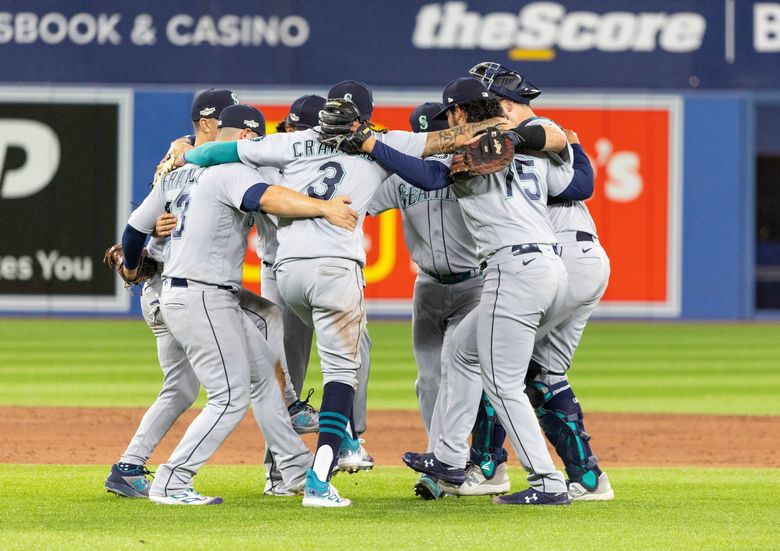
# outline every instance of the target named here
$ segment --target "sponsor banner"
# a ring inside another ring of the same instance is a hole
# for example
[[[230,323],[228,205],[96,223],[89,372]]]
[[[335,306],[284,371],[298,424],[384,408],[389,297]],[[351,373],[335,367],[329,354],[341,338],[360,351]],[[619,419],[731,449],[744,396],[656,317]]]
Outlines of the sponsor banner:
[[[127,311],[130,297],[116,276],[101,265],[106,245],[115,242],[119,233],[118,221],[126,221],[129,204],[128,148],[130,139],[129,116],[130,95],[123,92],[82,92],[61,90],[40,91],[20,89],[0,88],[0,234],[4,235],[0,249],[0,311],[70,312],[83,311]]]
[[[577,131],[595,170],[596,190],[588,206],[597,225],[600,239],[610,257],[612,273],[609,287],[597,313],[606,316],[655,316],[672,317],[680,315],[681,246],[681,100],[675,97],[659,96],[648,98],[626,96],[548,95],[535,106],[537,114],[550,117],[563,126]],[[390,211],[376,218],[367,217],[364,227],[367,253],[366,277],[369,312],[380,315],[407,315],[411,313],[411,300],[416,270],[404,243],[399,212]],[[414,107],[431,97],[412,94],[379,95],[372,120],[380,127],[409,130],[408,117]],[[270,131],[286,114],[292,96],[285,101],[261,99],[253,101],[266,115]],[[259,290],[259,261],[254,253],[256,237],[252,235],[244,272],[246,285]],[[239,94],[244,102],[247,94]]]
[[[699,88],[775,88],[780,86],[780,71],[776,70],[780,44],[780,2],[753,0],[612,0],[564,0],[550,1],[506,0],[419,0],[401,3],[348,0],[339,3],[272,0],[254,4],[236,0],[197,2],[180,0],[110,3],[91,0],[5,0],[0,10],[0,50],[4,63],[0,79],[7,82],[55,82],[324,85],[344,78],[361,78],[374,85],[395,86],[417,85],[440,86],[479,61],[491,60],[520,67],[532,81],[543,87],[692,89]],[[357,48],[355,35],[370,30]],[[329,60],[338,57],[337,71]]]

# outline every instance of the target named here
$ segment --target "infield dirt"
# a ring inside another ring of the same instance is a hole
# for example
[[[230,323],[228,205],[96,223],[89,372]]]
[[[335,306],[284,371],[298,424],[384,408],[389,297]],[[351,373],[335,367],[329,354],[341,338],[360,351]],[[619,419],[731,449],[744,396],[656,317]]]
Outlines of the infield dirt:
[[[594,413],[586,417],[586,426],[592,437],[592,445],[604,466],[696,466],[727,467],[780,467],[777,438],[780,433],[780,417],[760,416],[738,416]],[[111,464],[118,459],[137,426],[145,410],[141,408],[38,408],[0,407],[0,463],[82,464]],[[419,413],[412,411],[378,411],[369,411],[365,446],[380,465],[402,465],[400,458],[405,451],[424,451],[426,440]],[[261,462],[263,446],[260,432],[250,412],[213,458],[212,463],[233,464],[257,464]],[[189,411],[177,422],[152,456],[150,463],[155,465],[165,461],[190,422],[199,410]],[[303,439],[312,447],[316,440],[316,435],[306,435]]]

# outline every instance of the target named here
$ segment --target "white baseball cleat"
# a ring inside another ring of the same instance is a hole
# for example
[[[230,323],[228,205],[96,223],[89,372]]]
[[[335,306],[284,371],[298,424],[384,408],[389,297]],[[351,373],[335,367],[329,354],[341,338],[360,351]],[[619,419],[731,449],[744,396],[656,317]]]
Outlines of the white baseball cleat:
[[[496,468],[492,477],[487,478],[479,465],[471,464],[465,472],[466,479],[460,486],[444,481],[439,481],[439,485],[446,494],[461,496],[471,496],[498,495],[507,493],[510,489],[510,481],[507,472],[505,463],[500,463]]]
[[[189,489],[178,491],[167,496],[150,495],[149,500],[157,504],[172,505],[189,505],[193,506],[202,505],[216,505],[224,503],[222,497],[211,497],[202,495],[190,487]]]
[[[341,497],[333,485],[328,482],[320,481],[314,473],[312,469],[309,469],[302,503],[303,507],[324,507],[331,508],[346,507],[352,504],[351,500]]]
[[[597,481],[597,487],[593,490],[589,490],[581,484],[577,482],[570,482],[568,488],[569,497],[573,501],[608,501],[614,499],[614,493],[606,473],[602,472]]]
[[[369,470],[373,468],[374,464],[374,460],[362,445],[365,441],[362,439],[352,439],[345,435],[339,451],[337,466],[334,468],[333,475],[337,472],[344,471],[351,473],[355,473],[361,470]]]

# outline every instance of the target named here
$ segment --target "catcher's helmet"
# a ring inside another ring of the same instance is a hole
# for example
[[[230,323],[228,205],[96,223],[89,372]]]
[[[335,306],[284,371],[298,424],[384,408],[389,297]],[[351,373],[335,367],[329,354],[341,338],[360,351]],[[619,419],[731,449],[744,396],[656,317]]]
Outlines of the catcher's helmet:
[[[529,104],[531,100],[539,96],[542,92],[517,72],[495,62],[483,62],[476,65],[469,70],[469,74],[483,82],[488,89],[493,95],[523,104]]]

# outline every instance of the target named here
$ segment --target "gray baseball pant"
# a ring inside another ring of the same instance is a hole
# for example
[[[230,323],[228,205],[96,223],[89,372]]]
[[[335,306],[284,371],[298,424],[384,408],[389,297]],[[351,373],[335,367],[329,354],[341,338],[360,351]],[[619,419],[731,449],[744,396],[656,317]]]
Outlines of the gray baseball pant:
[[[554,466],[533,409],[525,392],[525,376],[533,350],[537,329],[549,317],[555,317],[562,307],[568,279],[564,265],[551,246],[539,245],[541,251],[515,255],[510,247],[499,250],[488,261],[484,274],[484,288],[479,306],[463,319],[453,336],[457,345],[452,357],[452,368],[448,382],[450,397],[440,439],[434,451],[441,461],[457,467],[465,467],[469,454],[468,437],[476,418],[481,393],[484,388],[528,476],[529,486],[539,491],[556,493],[566,491],[564,476]]]
[[[302,477],[311,462],[312,456],[291,425],[287,405],[297,400],[297,395],[293,389],[287,369],[283,341],[284,333],[281,309],[269,300],[258,296],[244,288],[239,293],[239,304],[248,321],[247,332],[252,367],[251,388],[251,401],[253,413],[265,439],[264,465],[268,476],[277,483],[294,484]],[[283,416],[277,410],[277,402],[281,402],[275,375],[278,369],[284,374],[284,391]],[[265,371],[269,364],[272,368],[272,374]]]
[[[596,238],[591,242],[577,242],[575,232],[562,232],[557,235],[561,251],[561,258],[569,276],[569,283],[566,294],[564,310],[569,315],[552,328],[547,335],[537,341],[532,358],[542,367],[542,372],[533,379],[548,386],[567,380],[568,371],[588,320],[606,291],[610,273],[610,264],[608,256]],[[555,389],[554,394],[564,390],[566,386]]]
[[[162,288],[162,281],[158,273],[143,286],[141,298],[142,315],[156,338],[159,365],[163,373],[163,385],[155,401],[146,412],[120,461],[124,463],[145,465],[157,445],[162,439],[179,416],[190,407],[197,397],[200,389],[200,383],[187,358],[183,348],[172,336],[163,320],[160,305],[160,296]]]
[[[324,383],[337,382],[356,387],[358,382],[358,371],[360,363],[360,343],[366,322],[363,300],[363,283],[362,272],[357,262],[340,258],[327,257],[308,259],[297,259],[285,262],[277,267],[276,272],[279,292],[283,300],[294,313],[316,333]]]
[[[423,272],[419,272],[414,285],[412,331],[414,352],[418,373],[415,386],[420,410],[424,425],[429,437],[429,452],[438,440],[444,415],[446,410],[448,393],[447,383],[454,332],[460,322],[479,304],[483,283],[481,276],[453,284],[444,284]]]
[[[273,269],[264,264],[261,269],[261,295],[279,307],[283,321],[283,343],[290,380],[296,394],[301,395],[307,371],[313,335],[313,330],[309,327],[293,312],[287,306],[278,291],[276,276]]]
[[[288,306],[279,292],[277,274],[270,267],[263,265],[261,272],[261,290],[263,296],[281,308],[284,321],[284,346],[287,359],[289,374],[296,392],[300,395],[308,368],[312,339],[314,331]],[[372,341],[365,325],[360,345],[360,355],[361,361],[358,373],[358,383],[353,404],[353,419],[355,423],[355,431],[361,435],[366,429],[367,390],[370,367],[370,352]]]
[[[165,321],[172,335],[182,346],[199,381],[206,389],[208,401],[205,407],[190,425],[166,464],[159,466],[150,491],[151,495],[164,495],[192,487],[193,478],[239,423],[245,414],[250,402],[250,355],[245,328],[245,318],[235,293],[212,286],[190,283],[188,288],[170,286],[167,280],[163,290],[162,305]]]

